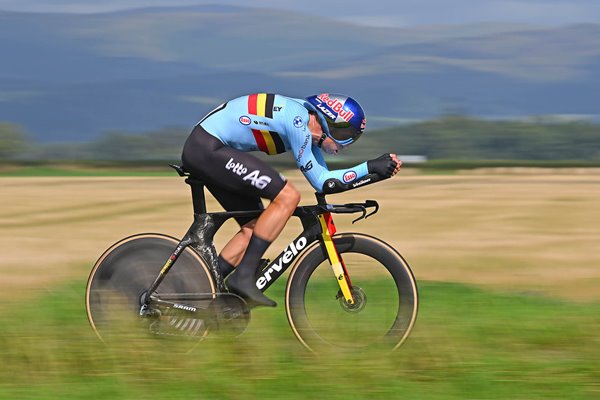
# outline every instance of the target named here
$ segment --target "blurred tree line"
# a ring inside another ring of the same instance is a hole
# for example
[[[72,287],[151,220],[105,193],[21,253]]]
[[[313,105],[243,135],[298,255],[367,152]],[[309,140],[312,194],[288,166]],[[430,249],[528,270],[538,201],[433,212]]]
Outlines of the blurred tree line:
[[[600,124],[579,122],[519,121],[489,121],[460,116],[446,116],[428,121],[368,132],[361,138],[358,146],[352,146],[343,152],[342,160],[347,161],[368,159],[385,152],[395,152],[402,155],[423,155],[429,160],[510,160],[553,161],[566,160],[598,163],[600,159]],[[6,123],[0,123],[0,159],[4,162],[59,162],[64,161],[149,162],[178,161],[189,130],[175,127],[137,134],[122,132],[110,132],[91,142],[81,143],[41,143],[34,140],[20,127]],[[280,156],[273,160],[280,163],[291,162],[291,157]]]
[[[34,140],[19,127],[15,125],[0,122],[0,159],[4,162],[77,162],[81,161],[122,162],[134,162],[175,161],[179,160],[183,144],[189,134],[188,130],[176,128],[169,128],[138,134],[123,132],[109,132],[92,142],[50,143],[42,143]]]
[[[462,116],[446,116],[441,118],[419,123],[377,131],[377,135],[365,136],[365,142],[376,148],[384,143],[399,154],[414,154],[423,155],[432,160],[441,159],[466,160],[543,160],[547,161],[564,160],[600,161],[600,125],[582,122],[549,122],[542,119],[535,121],[485,121]]]
[[[0,160],[10,160],[18,158],[23,154],[29,151],[30,143],[24,131],[20,127],[7,123],[0,123]]]

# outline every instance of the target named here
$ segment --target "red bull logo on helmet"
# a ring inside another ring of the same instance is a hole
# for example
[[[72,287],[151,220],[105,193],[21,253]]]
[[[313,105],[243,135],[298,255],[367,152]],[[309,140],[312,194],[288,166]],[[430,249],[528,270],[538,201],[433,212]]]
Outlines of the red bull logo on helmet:
[[[317,96],[317,98],[321,103],[319,107],[325,114],[335,121],[339,118],[343,119],[344,121],[348,122],[354,117],[354,113],[352,111],[343,109],[344,103],[340,102],[337,98],[331,98],[328,93],[324,93]],[[325,104],[328,107],[324,107]]]

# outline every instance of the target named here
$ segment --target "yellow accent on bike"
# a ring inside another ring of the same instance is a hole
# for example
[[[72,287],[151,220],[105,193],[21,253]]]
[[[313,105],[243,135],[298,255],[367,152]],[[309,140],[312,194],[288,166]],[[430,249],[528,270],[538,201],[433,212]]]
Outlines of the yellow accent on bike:
[[[163,268],[160,273],[161,275],[166,273],[166,272],[170,267],[173,263],[173,260],[171,259],[169,259],[165,264],[163,267]]]
[[[322,214],[318,216],[322,227],[322,235],[330,263],[332,267],[334,274],[337,278],[338,283],[347,303],[354,304],[354,302],[347,279],[346,280],[345,274],[336,250],[326,222]]]

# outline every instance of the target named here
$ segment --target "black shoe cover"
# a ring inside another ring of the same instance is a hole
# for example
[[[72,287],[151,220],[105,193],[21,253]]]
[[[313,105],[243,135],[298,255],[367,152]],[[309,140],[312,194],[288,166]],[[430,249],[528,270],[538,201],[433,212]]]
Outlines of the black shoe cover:
[[[255,278],[253,280],[253,274],[246,276],[240,275],[240,271],[236,269],[233,273],[229,275],[228,279],[226,280],[226,284],[229,290],[243,298],[248,302],[250,306],[258,306],[256,305],[271,307],[276,307],[277,303],[264,295],[256,286]]]

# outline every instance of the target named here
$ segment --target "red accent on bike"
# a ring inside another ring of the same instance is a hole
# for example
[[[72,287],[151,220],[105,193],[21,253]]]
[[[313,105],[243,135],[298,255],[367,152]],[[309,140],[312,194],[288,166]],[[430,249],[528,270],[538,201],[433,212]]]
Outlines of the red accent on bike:
[[[323,214],[324,219],[327,225],[327,226],[330,236],[333,236],[336,232],[336,228],[333,221],[331,214],[331,213],[328,212]]]
[[[327,225],[330,236],[333,236],[336,232],[336,228],[331,214],[332,213],[328,212],[323,214],[324,219]],[[334,242],[332,242],[336,251],[339,260],[343,269],[345,277],[347,281],[350,288],[352,288],[352,283],[346,267],[345,263],[342,258],[337,249]]]

